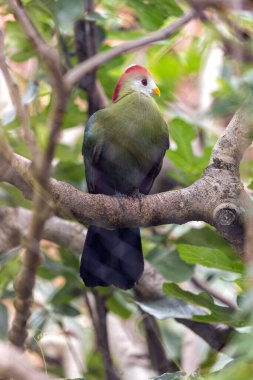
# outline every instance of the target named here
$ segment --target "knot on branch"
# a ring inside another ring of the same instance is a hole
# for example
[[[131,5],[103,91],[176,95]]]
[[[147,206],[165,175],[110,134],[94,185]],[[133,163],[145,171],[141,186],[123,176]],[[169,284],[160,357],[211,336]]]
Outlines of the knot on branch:
[[[23,342],[27,339],[28,335],[28,332],[22,328],[24,327],[19,325],[20,324],[14,324],[13,322],[12,328],[8,333],[8,337],[10,342],[17,347],[21,348],[22,350],[23,346]]]
[[[231,172],[235,172],[237,170],[237,166],[233,163],[229,162],[227,162],[217,157],[213,157],[213,162],[212,166],[217,169],[221,169],[230,171]]]
[[[213,215],[213,217],[216,223],[217,224],[221,226],[231,226],[235,221],[239,219],[240,215],[240,209],[235,205],[228,203],[223,203],[225,204],[221,204],[215,208]]]

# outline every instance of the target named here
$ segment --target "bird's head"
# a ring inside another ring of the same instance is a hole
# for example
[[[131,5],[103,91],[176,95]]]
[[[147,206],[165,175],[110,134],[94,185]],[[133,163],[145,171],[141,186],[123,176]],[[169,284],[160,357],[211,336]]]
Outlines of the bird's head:
[[[112,99],[114,102],[118,101],[121,97],[130,92],[134,91],[142,93],[146,95],[160,95],[160,91],[148,70],[142,66],[138,65],[132,65],[126,69],[119,79],[115,87]]]

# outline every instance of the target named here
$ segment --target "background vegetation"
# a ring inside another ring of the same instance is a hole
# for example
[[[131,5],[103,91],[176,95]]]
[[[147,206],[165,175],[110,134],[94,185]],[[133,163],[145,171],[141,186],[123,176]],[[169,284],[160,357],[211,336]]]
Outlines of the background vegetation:
[[[81,378],[89,380],[144,379],[150,378],[163,380],[190,379],[226,380],[231,378],[251,380],[253,367],[252,322],[252,305],[253,301],[251,255],[246,263],[218,233],[215,228],[200,221],[151,227],[142,229],[142,239],[147,268],[144,279],[139,288],[126,292],[113,288],[91,290],[84,287],[79,277],[79,257],[86,230],[75,221],[66,221],[52,216],[51,203],[41,189],[47,189],[49,175],[82,191],[86,191],[81,147],[85,122],[93,111],[110,101],[116,81],[127,66],[136,63],[146,66],[152,73],[161,91],[158,103],[168,123],[172,143],[160,175],[152,191],[159,192],[187,187],[200,178],[209,161],[213,146],[235,112],[251,94],[253,82],[252,56],[253,8],[251,2],[234,1],[234,8],[221,1],[204,3],[198,8],[198,3],[169,0],[101,0],[93,4],[90,0],[58,1],[23,0],[24,9],[43,39],[60,57],[59,64],[66,72],[97,52],[107,52],[125,41],[137,39],[175,22],[190,12],[194,15],[167,38],[112,58],[85,75],[72,90],[64,115],[59,114],[51,123],[62,90],[55,74],[58,62],[54,60],[51,67],[18,19],[16,6],[23,8],[19,1],[0,2],[3,47],[0,58],[2,73],[0,78],[1,152],[7,155],[9,148],[17,154],[34,161],[38,182],[38,197],[28,201],[18,188],[3,180],[0,185],[0,338],[3,342],[8,339],[8,330],[15,331],[12,322],[15,314],[13,304],[19,285],[13,286],[13,282],[26,265],[24,259],[29,247],[24,242],[32,214],[48,220],[44,232],[38,235],[43,256],[42,264],[36,268],[36,283],[27,284],[34,297],[29,318],[26,356],[30,356],[33,380],[47,373],[59,378]],[[240,166],[241,179],[250,197],[253,185],[252,149],[248,149]],[[52,139],[52,131],[57,123],[61,126],[53,157],[48,148]],[[4,71],[5,62],[13,81],[18,85],[18,93],[12,92]],[[0,376],[6,377],[22,378],[22,371],[15,377],[15,371],[7,374],[0,363]],[[48,164],[39,171],[44,152],[47,152]],[[22,315],[29,314],[30,301],[23,304]],[[3,346],[3,361],[8,360],[8,348]],[[9,335],[11,342],[22,348],[14,337],[17,333]]]

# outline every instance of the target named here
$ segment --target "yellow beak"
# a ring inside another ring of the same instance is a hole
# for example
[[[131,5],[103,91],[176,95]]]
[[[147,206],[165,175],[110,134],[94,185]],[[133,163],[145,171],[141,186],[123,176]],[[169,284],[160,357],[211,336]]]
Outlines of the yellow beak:
[[[157,87],[153,89],[153,93],[156,95],[160,96],[160,91],[158,87]]]

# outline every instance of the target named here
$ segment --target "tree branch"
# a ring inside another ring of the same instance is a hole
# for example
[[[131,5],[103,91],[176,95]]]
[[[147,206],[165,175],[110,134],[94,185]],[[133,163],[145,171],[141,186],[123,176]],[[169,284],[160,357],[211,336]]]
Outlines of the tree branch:
[[[213,149],[210,161],[210,165],[222,168],[223,163],[229,169],[235,170],[235,173],[238,174],[239,166],[242,157],[245,151],[252,141],[252,135],[249,133],[252,132],[252,124],[251,111],[249,108],[249,101],[247,101],[244,106],[243,106],[237,111],[225,130],[222,136],[218,140]]]
[[[190,21],[197,16],[196,11],[190,9],[186,14],[169,26],[152,33],[144,37],[133,40],[128,41],[116,47],[109,50],[109,51],[97,54],[70,70],[65,74],[65,79],[66,87],[70,89],[79,82],[81,78],[89,72],[97,68],[103,64],[116,57],[122,54],[151,44],[158,41],[163,40],[167,38],[176,32],[184,25]]]
[[[229,240],[239,252],[243,252],[243,238],[246,210],[252,210],[252,205],[239,180],[239,162],[241,158],[240,152],[249,144],[249,139],[242,127],[242,115],[239,114],[237,122],[232,122],[224,136],[216,144],[209,167],[205,171],[202,178],[186,189],[147,196],[140,204],[139,200],[128,197],[120,199],[103,195],[84,194],[67,184],[49,178],[54,151],[70,91],[72,87],[80,81],[83,76],[116,56],[166,38],[174,33],[185,24],[197,16],[196,10],[191,10],[173,24],[149,35],[120,45],[104,53],[97,54],[63,75],[60,60],[55,50],[47,45],[28,15],[20,0],[9,0],[10,7],[22,26],[26,34],[50,70],[52,76],[53,90],[57,93],[50,125],[50,133],[48,145],[45,152],[36,163],[35,167],[31,167],[31,163],[18,155],[7,157],[0,152],[0,162],[6,170],[1,173],[2,179],[15,185],[28,197],[33,198],[34,204],[34,212],[27,236],[22,242],[27,251],[24,256],[22,270],[15,282],[17,297],[15,302],[16,314],[10,334],[10,339],[14,344],[23,347],[26,336],[26,325],[32,300],[32,291],[35,281],[35,274],[40,261],[39,241],[43,235],[45,223],[51,212],[51,201],[54,202],[56,212],[66,217],[70,216],[83,223],[95,224],[109,227],[144,226],[171,223],[181,224],[191,220],[203,220],[215,226],[221,234]],[[197,322],[180,320],[183,323],[198,331]],[[230,142],[237,142],[237,151],[233,152],[230,148]],[[230,134],[234,132],[238,139],[234,141]],[[230,158],[236,153],[236,162]],[[237,135],[238,129],[243,136]],[[162,292],[158,285],[157,292]]]
[[[59,86],[62,81],[62,68],[61,64],[60,59],[56,50],[48,45],[39,32],[32,21],[22,3],[21,0],[8,0],[9,7],[19,22],[27,36],[41,57],[48,67],[50,71],[55,82],[59,81]]]
[[[143,317],[142,321],[145,332],[150,359],[153,367],[157,372],[159,374],[169,372],[174,372],[179,369],[177,365],[167,358],[166,350],[163,344],[162,336],[160,331],[158,323],[154,317],[142,311]]]
[[[83,223],[97,223],[105,226],[109,222],[111,226],[124,225],[142,225],[168,223],[183,223],[189,220],[200,219],[208,221],[216,227],[239,251],[243,253],[243,237],[244,229],[243,220],[252,206],[238,178],[238,166],[242,151],[251,141],[248,133],[248,129],[244,127],[244,117],[237,117],[241,114],[237,112],[224,134],[217,143],[212,157],[211,164],[205,171],[202,178],[189,188],[146,197],[140,205],[136,199],[125,198],[120,200],[102,195],[83,194],[71,186],[52,179],[49,185],[49,191],[56,204],[56,211],[61,214],[67,216],[71,215]],[[21,189],[32,194],[33,183],[31,178],[29,161],[18,156],[14,156],[10,166],[10,162],[3,162],[10,170],[5,178],[14,183],[20,185]],[[209,333],[204,324],[196,324],[191,321],[178,319],[178,321],[186,325],[210,343],[214,348],[219,349],[223,346],[231,331],[222,329],[210,331],[213,327],[209,326]],[[163,296],[162,289],[163,279],[152,269],[150,273],[145,272],[138,286],[138,288],[144,298],[150,293],[158,298]],[[231,150],[236,150],[236,165],[231,160]],[[237,139],[234,143],[239,145],[237,149],[233,143],[233,135]],[[222,155],[222,160],[215,160]],[[13,177],[14,169],[18,170]],[[149,285],[152,281],[152,291]],[[215,335],[215,339],[209,338]]]
[[[64,221],[56,217],[51,217],[46,223],[42,234],[43,238],[54,242],[80,254],[82,253],[83,246],[86,233],[86,229],[75,222]],[[0,207],[0,252],[12,249],[20,243],[21,231],[25,229],[29,224],[33,212],[21,208],[13,209],[6,207]],[[145,260],[145,265],[144,272],[135,289],[138,295],[144,301],[153,301],[164,298],[163,287],[164,279],[160,273],[149,263]],[[229,338],[230,334],[232,330],[214,326],[203,323],[196,322],[184,319],[175,319],[180,323],[185,325],[206,341],[212,347],[217,350],[221,349]]]
[[[9,338],[12,343],[17,346],[23,348],[27,335],[26,327],[29,316],[32,303],[32,294],[35,281],[36,271],[41,262],[41,256],[39,244],[44,226],[47,219],[51,214],[51,205],[48,190],[49,179],[51,172],[51,164],[60,129],[67,104],[69,94],[65,88],[62,73],[62,69],[59,57],[56,51],[48,46],[36,28],[22,4],[21,0],[9,0],[9,6],[20,23],[28,38],[34,46],[39,54],[50,70],[52,79],[52,87],[55,94],[55,99],[51,117],[49,121],[49,130],[48,143],[45,151],[36,157],[29,174],[29,179],[33,184],[33,216],[27,233],[23,236],[22,245],[25,249],[22,259],[22,268],[14,283],[14,287],[16,291],[16,298],[14,303],[16,312],[9,334]],[[12,164],[15,159],[11,155],[8,162]],[[1,152],[4,157],[3,149]]]
[[[84,194],[68,184],[51,179],[49,185],[49,191],[54,202],[56,212],[61,216],[74,218],[83,224],[93,224],[106,227],[147,226],[172,223],[181,224],[191,220],[202,220],[216,227],[220,234],[228,240],[239,253],[243,254],[244,246],[244,220],[252,210],[252,204],[239,179],[239,162],[243,149],[250,145],[251,139],[248,133],[250,125],[245,129],[244,115],[241,111],[235,114],[226,130],[215,145],[210,164],[205,170],[202,177],[192,185],[186,188],[163,193],[145,196],[141,203],[136,199],[129,197],[116,198],[103,195]],[[15,155],[12,162],[12,167],[6,180],[11,183],[18,183],[20,190],[27,194],[32,194],[32,183],[29,169],[30,161]],[[4,162],[4,157],[0,158],[2,165],[9,167],[8,163]],[[22,175],[12,176],[14,170]],[[237,158],[235,162],[231,161],[234,154]]]
[[[28,360],[22,352],[14,347],[15,346],[8,345],[4,343],[0,343],[0,355],[1,359],[0,364],[0,378],[10,378],[16,380],[53,380],[53,378],[39,371],[34,370],[30,364]]]
[[[220,293],[211,288],[204,282],[194,276],[191,280],[191,283],[197,288],[204,291],[210,295],[214,298],[230,308],[235,311],[239,309],[238,308],[236,304],[225,297]]]
[[[56,205],[57,212],[62,215],[71,215],[83,224],[90,223],[109,227],[134,225],[139,226],[157,225],[167,223],[175,223],[180,224],[192,220],[202,220],[211,224],[217,228],[221,235],[228,239],[239,252],[243,252],[244,217],[247,211],[252,209],[252,205],[239,180],[237,164],[241,157],[241,152],[250,144],[250,140],[243,123],[243,114],[240,110],[234,117],[224,135],[218,141],[214,149],[209,167],[205,171],[201,179],[197,181],[191,186],[185,189],[162,193],[145,197],[141,205],[136,199],[127,198],[119,200],[102,195],[83,194],[69,185],[52,180],[49,187],[52,198]],[[74,72],[74,81],[78,79],[98,64],[121,52],[164,38],[172,33],[195,16],[192,10],[171,26],[146,37],[120,45],[119,50],[111,49],[106,56],[98,54],[85,62],[69,73],[71,79]],[[24,187],[26,191],[30,184],[28,171],[24,170],[22,174],[23,178],[27,183]],[[231,165],[231,156],[236,155],[236,165]],[[18,169],[20,158],[14,160],[17,165],[16,169]],[[23,161],[20,165],[24,168],[29,166]],[[233,149],[238,146],[238,153]]]
[[[111,357],[108,339],[107,322],[106,324],[107,316],[107,310],[105,306],[105,298],[99,294],[95,289],[94,292],[94,296],[96,308],[97,319],[96,324],[96,336],[98,348],[101,353],[104,366],[105,370],[105,374],[106,380],[121,380],[113,365],[112,359]]]

